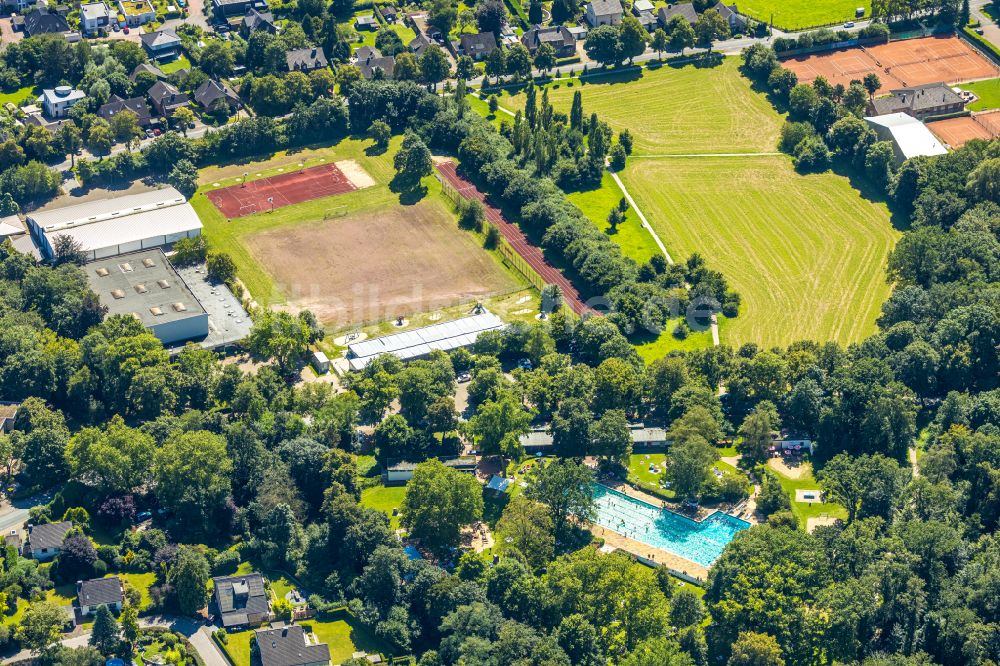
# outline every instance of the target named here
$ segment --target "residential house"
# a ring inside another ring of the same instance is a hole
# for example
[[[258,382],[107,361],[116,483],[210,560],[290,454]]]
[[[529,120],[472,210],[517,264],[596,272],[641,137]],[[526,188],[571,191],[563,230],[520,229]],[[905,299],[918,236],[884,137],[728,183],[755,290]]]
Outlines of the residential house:
[[[331,660],[329,646],[325,643],[313,642],[300,624],[271,629],[258,629],[255,635],[261,666],[326,666]]]
[[[356,30],[362,30],[373,31],[378,29],[378,22],[373,15],[363,15],[355,17],[355,21],[354,26]]]
[[[575,56],[576,40],[570,30],[564,26],[553,26],[543,27],[536,25],[522,35],[521,42],[533,56],[542,43],[548,43],[555,49],[557,57],[561,58]]]
[[[108,103],[100,107],[97,112],[98,116],[110,122],[114,116],[124,111],[129,111],[136,114],[140,127],[145,127],[149,125],[151,121],[151,115],[147,104],[144,98],[140,97],[125,99],[113,94]]]
[[[161,61],[174,59],[179,55],[181,47],[181,40],[172,29],[163,29],[158,31],[142,34],[140,38],[143,46],[152,59]]]
[[[461,34],[459,42],[459,53],[470,57],[477,61],[485,60],[497,47],[495,34],[491,31],[475,34]]]
[[[115,13],[103,2],[89,2],[80,5],[80,26],[83,33],[89,35],[94,35],[102,30],[106,30],[113,21],[118,22]]]
[[[103,605],[117,613],[121,611],[123,603],[123,589],[121,580],[116,576],[111,576],[105,578],[77,581],[77,592],[78,606],[82,615],[94,615]]]
[[[58,86],[53,89],[44,89],[40,98],[45,114],[50,118],[56,119],[65,117],[69,109],[77,103],[86,98],[86,95],[83,91],[74,89],[69,86]]]
[[[225,21],[227,17],[245,15],[248,10],[256,6],[258,0],[212,0],[213,17],[218,21]]]
[[[748,23],[746,18],[738,13],[735,6],[729,6],[721,2],[719,2],[711,8],[718,12],[720,16],[728,22],[733,32],[741,32],[747,27]]]
[[[232,113],[241,106],[240,96],[226,84],[210,79],[202,84],[194,93],[194,101],[205,110],[210,112],[216,110],[221,105],[228,107],[228,113]]]
[[[678,4],[674,3],[658,9],[658,21],[661,26],[666,28],[670,21],[674,16],[683,16],[692,26],[698,21],[699,16],[692,3],[682,3]]]
[[[42,34],[64,34],[69,32],[69,26],[65,17],[58,13],[47,8],[39,8],[30,12],[23,17],[23,30],[26,36],[36,36]]]
[[[0,403],[0,433],[7,433],[13,428],[20,405],[20,403],[10,402]],[[18,217],[15,215],[0,221],[0,227],[3,231],[2,237],[4,241],[9,237],[26,233]]]
[[[270,619],[270,604],[261,574],[255,572],[244,575],[213,578],[214,589],[210,612],[218,615],[222,626],[226,628],[249,626],[258,626]]]
[[[23,13],[30,7],[36,4],[38,0],[3,0],[3,7],[9,11]]]
[[[422,34],[417,34],[415,38],[408,43],[408,49],[414,53],[419,58],[430,45],[431,42]]]
[[[869,115],[876,116],[897,113],[905,113],[917,119],[956,113],[965,110],[965,100],[949,86],[943,83],[933,83],[925,85],[893,90],[888,96],[877,98],[868,104]]]
[[[301,71],[305,72],[328,67],[328,61],[322,50],[317,47],[306,47],[306,48],[290,50],[286,54],[286,62],[288,71]]]
[[[591,27],[596,27],[604,25],[616,25],[620,24],[624,13],[620,0],[594,0],[585,6],[585,16],[586,20]]]
[[[147,91],[147,95],[154,109],[158,115],[169,118],[179,108],[187,105],[189,101],[189,97],[170,84],[163,81],[158,81]]]
[[[277,34],[278,29],[274,21],[274,15],[270,12],[261,12],[251,8],[242,19],[240,26],[240,33],[243,37],[248,39],[251,34],[259,30],[262,30],[271,34]]]
[[[73,525],[70,520],[56,523],[28,526],[27,549],[27,556],[40,561],[46,561],[55,558],[61,551],[63,541]]]
[[[653,32],[656,28],[657,20],[655,14],[655,9],[653,3],[648,0],[635,0],[631,9],[632,13],[648,32]]]
[[[384,20],[389,23],[395,23],[398,19],[399,14],[397,9],[393,6],[385,6],[379,8],[379,12],[380,11]]]
[[[375,77],[375,70],[381,70],[386,79],[392,79],[395,63],[395,59],[391,56],[383,56],[379,50],[373,47],[362,47],[355,53],[355,63],[359,68],[364,78],[370,80]]]
[[[129,76],[130,81],[135,82],[139,73],[146,72],[153,74],[157,80],[165,80],[168,78],[166,74],[156,66],[146,63],[141,63],[135,67]]]
[[[124,15],[127,25],[131,27],[137,27],[156,20],[156,13],[149,0],[118,0],[120,13]]]

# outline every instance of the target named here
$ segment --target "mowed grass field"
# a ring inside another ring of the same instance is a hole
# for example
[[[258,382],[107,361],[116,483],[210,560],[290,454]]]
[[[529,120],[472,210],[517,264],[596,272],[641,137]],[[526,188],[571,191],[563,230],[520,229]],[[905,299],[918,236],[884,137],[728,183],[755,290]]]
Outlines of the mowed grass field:
[[[549,87],[549,100],[556,109],[569,113],[575,91],[581,91],[585,116],[594,112],[617,131],[628,127],[634,138],[634,155],[731,153],[775,151],[782,121],[764,95],[753,92],[749,83],[739,72],[739,58],[726,58],[716,67],[680,66],[664,66],[657,69],[591,78],[586,83],[555,80]],[[512,111],[523,109],[526,95],[522,92],[512,96],[501,97],[501,104]]]
[[[742,0],[738,6],[740,12],[764,22],[772,22],[776,27],[794,30],[854,20],[856,8],[865,7],[865,17],[871,18],[871,0]]]
[[[964,84],[960,85],[962,89],[971,91],[979,98],[975,101],[966,107],[972,111],[980,111],[1000,108],[1000,78],[993,79]]]
[[[424,311],[420,307],[439,308],[466,297],[473,300],[518,289],[523,281],[501,265],[497,256],[481,249],[481,239],[458,228],[448,202],[440,195],[440,184],[431,176],[424,180],[428,193],[417,205],[401,205],[400,196],[388,187],[394,175],[392,158],[402,139],[394,137],[386,153],[378,155],[367,152],[371,141],[347,139],[333,146],[278,153],[269,159],[207,168],[200,173],[198,192],[190,200],[201,218],[210,249],[230,253],[237,265],[238,275],[258,304],[312,308],[321,321],[333,327]],[[252,180],[294,170],[347,159],[353,160],[376,182],[373,186],[339,195],[317,199],[231,220],[224,217],[204,192],[238,183],[246,172]],[[459,270],[467,267],[468,280],[435,281],[434,269],[450,262]],[[406,234],[393,233],[405,227]]]
[[[720,270],[744,299],[739,317],[727,321],[722,341],[735,346],[749,341],[768,346],[806,339],[847,343],[859,340],[875,330],[875,319],[890,290],[885,278],[886,259],[899,234],[891,226],[887,207],[862,199],[845,178],[830,173],[804,176],[795,173],[788,156],[645,159],[631,160],[622,176],[626,185],[675,258],[699,251],[715,269]]]

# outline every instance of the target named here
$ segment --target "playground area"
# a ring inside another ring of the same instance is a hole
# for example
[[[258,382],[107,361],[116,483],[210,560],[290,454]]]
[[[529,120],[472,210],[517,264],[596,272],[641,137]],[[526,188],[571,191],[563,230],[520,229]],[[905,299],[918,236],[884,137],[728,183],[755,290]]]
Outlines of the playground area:
[[[206,195],[225,217],[232,219],[320,198],[350,192],[374,183],[362,170],[355,179],[347,174],[359,172],[360,167],[353,163],[342,169],[340,164],[327,164],[293,171],[208,191]]]
[[[879,92],[885,93],[893,89],[941,82],[953,83],[997,77],[1000,69],[956,36],[934,36],[892,42],[867,47],[863,46],[790,58],[781,62],[783,66],[797,74],[800,83],[808,83],[822,75],[832,84],[848,86],[852,80],[862,80],[867,74],[876,73],[882,84]]]
[[[1000,110],[981,113],[974,113],[970,116],[961,117],[929,122],[926,125],[940,140],[952,149],[957,149],[973,139],[989,140],[1000,136]]]

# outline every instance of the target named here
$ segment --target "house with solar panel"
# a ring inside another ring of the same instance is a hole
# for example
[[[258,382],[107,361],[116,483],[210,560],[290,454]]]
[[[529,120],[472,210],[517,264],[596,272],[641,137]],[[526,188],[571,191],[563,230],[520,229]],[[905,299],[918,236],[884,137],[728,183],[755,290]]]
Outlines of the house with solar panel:
[[[256,627],[272,619],[269,599],[262,575],[255,572],[243,575],[217,577],[213,578],[214,590],[209,612],[216,616],[220,624],[227,629],[239,627]]]

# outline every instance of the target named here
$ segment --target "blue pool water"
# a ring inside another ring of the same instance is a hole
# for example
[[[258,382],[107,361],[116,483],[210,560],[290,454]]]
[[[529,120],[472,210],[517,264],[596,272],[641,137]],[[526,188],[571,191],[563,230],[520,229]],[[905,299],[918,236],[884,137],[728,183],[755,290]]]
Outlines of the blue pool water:
[[[737,533],[750,527],[750,523],[724,513],[716,512],[700,522],[652,505],[601,485],[596,485],[594,492],[596,515],[595,523],[623,535],[656,548],[664,550],[707,567],[714,562]]]

